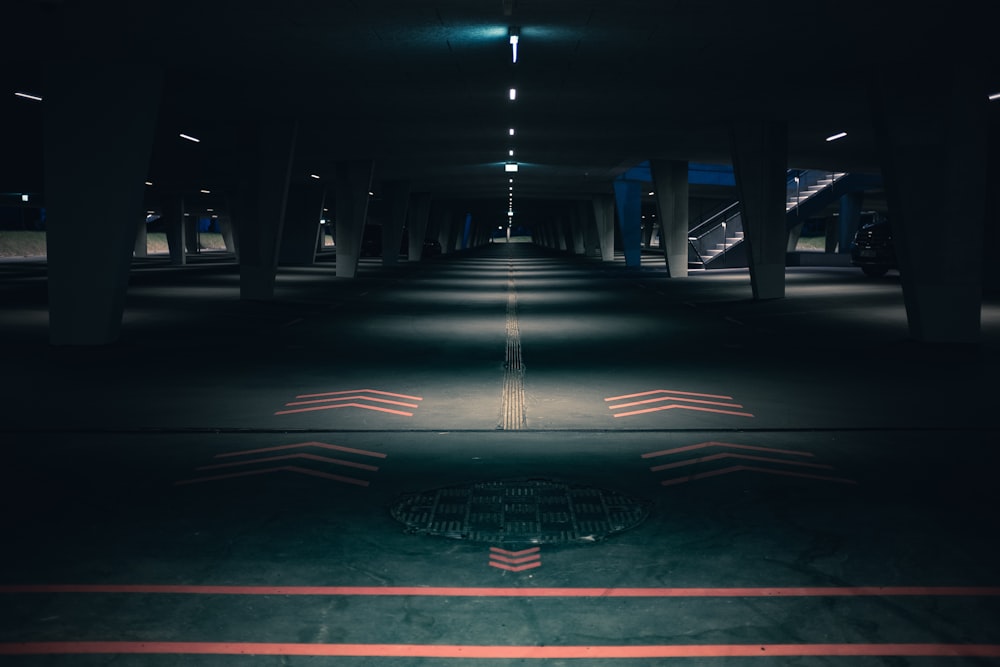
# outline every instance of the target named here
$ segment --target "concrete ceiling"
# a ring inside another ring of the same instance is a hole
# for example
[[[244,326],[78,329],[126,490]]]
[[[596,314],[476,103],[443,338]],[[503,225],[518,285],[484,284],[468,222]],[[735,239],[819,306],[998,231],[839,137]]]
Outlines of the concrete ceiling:
[[[978,64],[999,90],[1000,59],[990,47],[989,32],[998,12],[993,2],[958,8],[861,1],[803,2],[728,0],[430,0],[143,0],[139,2],[87,2],[72,0],[16,0],[5,4],[1,111],[16,134],[5,137],[3,178],[13,181],[41,171],[34,159],[40,152],[38,108],[11,94],[14,90],[41,90],[45,60],[71,57],[148,63],[150,72],[165,70],[166,81],[151,169],[154,176],[177,180],[210,163],[217,169],[240,169],[232,154],[261,118],[296,119],[300,130],[293,178],[330,177],[337,159],[374,158],[376,182],[401,179],[438,196],[506,202],[508,176],[502,166],[512,148],[521,167],[516,177],[516,198],[563,199],[610,191],[611,178],[650,157],[728,164],[730,124],[744,119],[779,119],[789,123],[789,166],[877,172],[868,98],[871,87],[898,70],[920,78],[920,68],[947,66],[962,59]],[[507,31],[520,28],[519,61],[513,65]],[[181,145],[180,131],[201,137],[201,145]],[[843,141],[825,142],[824,138],[841,130],[849,133]],[[510,87],[518,88],[517,101],[507,100]],[[110,105],[115,91],[103,91]],[[0,191],[18,187],[0,182]]]

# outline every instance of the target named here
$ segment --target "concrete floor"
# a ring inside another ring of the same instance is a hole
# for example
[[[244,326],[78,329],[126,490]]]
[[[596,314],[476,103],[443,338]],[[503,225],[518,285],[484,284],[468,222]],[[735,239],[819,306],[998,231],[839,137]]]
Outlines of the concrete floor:
[[[365,259],[357,281],[337,280],[332,265],[282,270],[274,303],[240,303],[236,265],[204,258],[180,270],[150,259],[133,270],[120,344],[96,349],[57,349],[47,345],[44,266],[19,261],[0,265],[4,540],[0,558],[0,665],[336,665],[357,666],[660,665],[679,661],[686,665],[980,665],[1000,662],[997,405],[1000,370],[1000,297],[988,295],[983,310],[983,343],[974,347],[927,346],[909,342],[898,276],[873,281],[851,268],[789,268],[786,299],[753,303],[745,269],[668,279],[654,256],[638,271],[512,243],[385,270]],[[581,543],[495,544],[415,533],[392,517],[392,509],[409,494],[488,481],[548,480],[625,495],[650,508],[639,526]],[[501,405],[521,386],[524,423],[502,429]],[[504,368],[514,344],[524,373]]]

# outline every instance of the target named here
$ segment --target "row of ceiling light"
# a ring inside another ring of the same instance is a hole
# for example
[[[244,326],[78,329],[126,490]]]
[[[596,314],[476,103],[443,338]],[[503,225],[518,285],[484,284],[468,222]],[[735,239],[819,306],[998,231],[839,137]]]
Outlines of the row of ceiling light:
[[[505,172],[508,176],[508,208],[507,213],[509,227],[513,221],[514,179],[512,174],[518,172],[518,163],[515,158],[514,143],[515,129],[512,124],[508,129],[508,154],[505,163]],[[511,48],[511,66],[517,65],[518,60],[518,48],[520,40],[520,28],[511,25],[508,32],[508,41]],[[517,101],[517,87],[511,86],[508,92],[508,98],[511,103]]]

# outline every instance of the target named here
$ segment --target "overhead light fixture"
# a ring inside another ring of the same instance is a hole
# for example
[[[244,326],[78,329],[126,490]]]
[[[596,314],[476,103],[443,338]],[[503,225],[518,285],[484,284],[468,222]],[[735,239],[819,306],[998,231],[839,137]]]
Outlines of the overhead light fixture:
[[[509,41],[512,51],[512,63],[517,63],[518,53],[519,32],[519,28],[515,27],[511,27],[509,30]]]
[[[314,179],[320,179],[320,176],[316,174],[310,174],[310,177]]]
[[[21,194],[21,201],[24,202],[28,202],[30,198],[29,195],[30,194]]]
[[[505,172],[518,172],[518,163],[512,161],[505,164]]]
[[[988,95],[988,99],[989,101],[993,101],[1000,100],[1000,92],[999,92]]]
[[[824,140],[828,142],[837,140],[843,138],[847,136],[847,132],[840,132],[833,135],[829,136]]]
[[[206,189],[200,189],[200,191],[199,192],[203,194],[210,194],[211,192],[210,190]]]
[[[514,136],[515,132],[515,129],[513,128],[509,128],[509,136]]]
[[[152,182],[147,180],[146,182],[145,180],[145,185],[148,186],[152,186],[153,184]]]
[[[512,101],[516,100],[516,97],[517,93],[516,88],[510,88],[509,91],[509,99]]]
[[[514,151],[513,149],[509,149],[509,156],[512,157],[513,157],[514,153]]]
[[[194,143],[200,143],[200,139],[197,138],[187,134],[181,133],[180,132],[179,136],[184,139],[190,141]]]
[[[43,98],[39,96],[24,92],[19,91],[14,93],[16,96],[33,101],[41,102]]]

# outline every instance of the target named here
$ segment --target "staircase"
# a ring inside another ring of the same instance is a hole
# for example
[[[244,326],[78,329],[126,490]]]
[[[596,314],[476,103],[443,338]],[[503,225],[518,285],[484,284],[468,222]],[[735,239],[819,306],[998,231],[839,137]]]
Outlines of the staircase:
[[[689,230],[689,269],[703,269],[747,266],[740,202],[734,202]],[[818,170],[789,170],[786,188],[786,218],[789,228],[828,204],[834,196],[840,196],[835,185],[843,183],[847,173]]]

